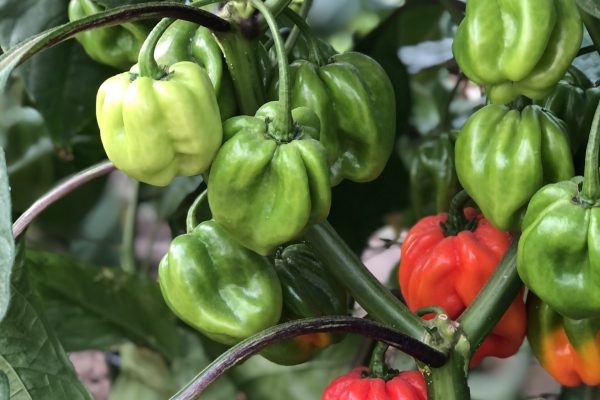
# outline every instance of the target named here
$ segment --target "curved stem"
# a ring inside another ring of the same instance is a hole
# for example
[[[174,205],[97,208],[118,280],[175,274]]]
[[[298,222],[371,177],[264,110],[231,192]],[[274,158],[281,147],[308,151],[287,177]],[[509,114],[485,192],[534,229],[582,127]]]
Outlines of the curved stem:
[[[160,21],[152,30],[146,39],[143,43],[138,56],[138,61],[140,76],[151,78],[155,80],[160,80],[165,76],[166,72],[159,66],[154,57],[155,48],[160,38],[166,30],[175,20],[171,18],[165,18]]]
[[[262,1],[256,0],[251,0],[253,5],[264,17],[268,25],[273,38],[277,57],[279,77],[279,101],[282,105],[284,113],[282,117],[283,127],[288,130],[282,134],[292,135],[291,99],[291,95],[289,87],[289,81],[287,60],[284,43],[279,31],[279,29],[274,17],[267,6]],[[281,138],[286,141],[288,138]]]
[[[600,140],[600,103],[595,112],[588,143],[586,150],[582,196],[583,200],[592,204],[596,203],[600,198],[600,183],[599,162]]]
[[[28,208],[13,224],[13,235],[15,239],[18,238],[32,221],[42,212],[51,205],[79,187],[97,178],[107,174],[115,169],[114,165],[109,161],[104,161],[88,168],[80,172],[57,186],[41,197]]]
[[[123,22],[166,17],[172,17],[198,23],[215,31],[224,32],[230,30],[231,26],[228,22],[204,10],[171,2],[153,2],[136,5],[131,5],[119,7],[55,27],[33,36],[16,45],[0,56],[0,90],[4,89],[10,72],[19,65],[40,52],[73,37],[80,32],[95,28],[117,25]]]
[[[373,318],[396,328],[417,339],[425,339],[430,335],[425,328],[421,319],[413,313],[384,286],[375,278],[332,227],[329,223],[324,222],[310,228],[305,237],[309,242],[312,248],[339,282],[343,284],[355,299]]]
[[[466,230],[473,230],[475,227],[473,222],[467,220],[464,214],[464,207],[466,203],[470,198],[466,191],[462,190],[454,196],[450,204],[447,220],[445,223],[441,223],[445,237],[457,235],[460,232]]]
[[[369,369],[371,376],[377,377],[383,379],[385,374],[385,354],[389,346],[386,344],[381,342],[377,342],[373,351],[371,357],[369,364]]]
[[[300,30],[307,41],[309,45],[310,51],[311,61],[320,66],[324,65],[325,63],[321,56],[318,42],[314,34],[304,19],[292,10],[288,8],[284,11],[284,15],[290,19],[294,23],[295,27]]]
[[[285,42],[285,46],[286,54],[290,55],[289,54],[292,50],[296,43],[300,33],[300,29],[296,24],[292,29]],[[306,18],[310,8],[312,5],[312,0],[304,0],[301,6],[300,13],[300,18],[304,21]],[[287,7],[283,12],[293,11]]]
[[[377,340],[397,348],[429,365],[441,366],[446,362],[446,355],[424,344],[385,325],[372,321],[360,318],[333,316],[295,320],[275,326],[242,341],[222,354],[201,372],[189,383],[171,398],[177,400],[189,400],[198,399],[204,389],[230,368],[238,364],[276,341],[307,334],[322,332],[341,332],[357,334]]]
[[[188,234],[193,231],[199,223],[198,221],[196,212],[199,205],[205,201],[207,197],[207,190],[204,190],[194,201],[188,210],[186,218],[186,230]]]
[[[518,236],[515,236],[510,246],[488,281],[471,304],[467,308],[458,319],[463,331],[470,343],[471,349],[475,350],[500,319],[518,294],[523,285],[517,273],[516,266],[516,260]]]

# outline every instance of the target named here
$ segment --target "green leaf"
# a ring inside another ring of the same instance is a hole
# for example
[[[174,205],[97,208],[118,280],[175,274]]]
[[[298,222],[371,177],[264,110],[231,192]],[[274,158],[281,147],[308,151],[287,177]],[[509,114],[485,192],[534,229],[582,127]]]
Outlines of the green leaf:
[[[8,308],[10,296],[10,283],[15,255],[15,249],[12,229],[10,190],[8,180],[4,151],[0,146],[0,321],[2,321],[6,314]]]
[[[600,0],[576,0],[576,2],[580,8],[584,10],[588,13],[596,17],[596,18],[600,18]]]
[[[73,400],[82,399],[91,400],[91,396],[84,387],[77,379],[72,366],[60,343],[45,318],[39,299],[33,291],[27,278],[27,272],[23,267],[24,256],[22,246],[19,246],[12,278],[12,290],[10,307],[4,319],[0,324],[0,369],[8,378],[10,385],[10,400],[47,400],[66,399]]]
[[[135,342],[144,344],[159,351],[170,360],[178,354],[179,341],[174,333],[176,326],[176,319],[164,303],[157,283],[144,276],[133,275],[116,268],[99,267],[82,263],[65,256],[39,251],[30,251],[27,255],[27,261],[36,287],[42,295],[47,308],[56,307],[55,301],[60,301],[72,307],[81,308],[77,312],[70,310],[70,315],[85,314],[97,320],[84,319],[79,326],[76,320],[68,321],[74,331],[66,332],[61,329],[62,337],[82,335],[82,338],[64,338],[65,343],[81,343],[74,346],[82,348],[86,339],[91,343],[98,338],[91,337],[97,333],[90,329],[96,324],[102,327],[105,337],[120,339],[121,335]],[[60,312],[55,311],[50,314],[60,318]],[[53,322],[60,325],[60,319]]]

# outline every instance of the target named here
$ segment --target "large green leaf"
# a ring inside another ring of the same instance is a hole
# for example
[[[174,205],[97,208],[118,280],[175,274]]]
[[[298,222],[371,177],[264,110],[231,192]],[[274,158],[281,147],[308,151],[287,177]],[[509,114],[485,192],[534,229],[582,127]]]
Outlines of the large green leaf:
[[[39,299],[32,289],[27,278],[28,273],[23,267],[24,258],[22,245],[17,255],[11,283],[12,287],[10,307],[4,319],[0,324],[0,371],[7,375],[10,386],[10,400],[45,400],[68,399],[73,400],[82,399],[91,400],[91,396],[84,387],[77,379],[71,364],[59,341],[45,318]]]
[[[8,308],[10,296],[10,286],[11,272],[13,267],[15,250],[12,232],[10,191],[8,181],[4,150],[0,146],[0,322],[4,317]]]
[[[91,343],[98,340],[107,344],[109,338],[119,341],[121,337],[126,337],[135,342],[142,343],[157,350],[171,360],[177,355],[179,343],[175,333],[176,319],[165,304],[156,282],[146,277],[127,273],[120,269],[100,267],[82,263],[65,256],[39,251],[29,251],[27,257],[27,262],[36,286],[43,298],[47,307],[52,311],[49,315],[57,318],[52,322],[56,325],[63,323],[58,302],[66,303],[66,316],[74,316],[75,319],[67,320],[68,325],[58,328],[66,343],[78,348],[84,347],[85,340]],[[79,323],[75,317],[79,314],[90,316]],[[93,337],[98,333],[104,334],[104,339]],[[71,326],[73,331],[65,332],[66,326]],[[94,332],[93,327],[100,327],[100,332]]]

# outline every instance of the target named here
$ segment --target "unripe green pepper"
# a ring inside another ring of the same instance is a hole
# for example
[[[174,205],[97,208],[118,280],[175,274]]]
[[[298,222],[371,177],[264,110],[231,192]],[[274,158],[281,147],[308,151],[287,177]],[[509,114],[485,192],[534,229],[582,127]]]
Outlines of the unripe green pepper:
[[[331,56],[326,64],[320,65],[315,61],[299,60],[292,62],[289,66],[293,107],[309,107],[316,112],[321,123],[320,130],[320,140],[326,148],[331,172],[331,184],[335,185],[346,179],[357,182],[373,181],[383,170],[392,151],[395,134],[395,98],[393,88],[389,78],[381,66],[373,59],[356,51]],[[271,90],[271,97],[277,88],[277,80]]]
[[[197,64],[187,61],[174,64],[164,71],[159,68],[153,57],[155,42],[170,21],[161,21],[152,32],[140,53],[140,75],[125,72],[108,79],[99,87],[96,103],[96,115],[103,145],[108,157],[116,167],[137,180],[157,186],[165,186],[177,175],[191,176],[201,174],[208,169],[222,142],[222,128],[219,110],[213,86],[205,70]]]
[[[214,220],[201,222],[192,232],[176,237],[171,243],[169,250],[159,265],[159,283],[166,302],[176,315],[211,339],[224,344],[231,345],[277,323],[280,317],[282,305],[281,287],[275,271],[267,259],[243,247],[228,235]]]
[[[143,23],[137,22],[129,22],[117,26],[90,30],[80,33],[75,36],[76,40],[80,42],[87,54],[94,60],[121,70],[127,69],[133,65],[137,60],[139,51],[150,30],[149,26]],[[69,21],[73,21],[99,13],[104,10],[93,0],[70,0],[68,7],[68,15]]]
[[[419,145],[415,151],[410,164],[410,186],[411,206],[417,218],[448,211],[450,203],[454,195],[458,192],[459,186],[454,163],[454,145],[449,133],[443,133],[435,137],[427,140]]]
[[[269,254],[279,245],[297,238],[312,224],[322,222],[328,216],[331,200],[331,195],[325,149],[319,141],[319,119],[313,111],[307,108],[297,108],[291,111],[294,122],[292,132],[284,123],[284,110],[281,102],[271,102],[262,106],[254,117],[246,116],[234,117],[224,122],[225,142],[218,152],[210,170],[208,194],[209,204],[214,218],[235,238],[245,246],[263,255]]]
[[[210,78],[217,95],[221,116],[223,120],[235,115],[237,109],[235,93],[229,72],[224,62],[221,50],[215,38],[209,29],[189,21],[179,20],[169,26],[158,41],[154,55],[159,65],[171,65],[181,61],[192,61],[203,67]]]
[[[306,244],[292,244],[282,249],[275,256],[274,265],[282,287],[283,303],[282,322],[294,319],[347,314],[347,296],[345,290],[326,269]],[[274,362],[284,365],[293,365],[303,363],[314,357],[318,350],[340,340],[341,336],[326,332],[304,335],[278,342],[271,345],[261,352],[262,356]]]
[[[530,290],[553,309],[567,318],[578,319],[600,317],[600,291],[597,287],[600,283],[600,174],[598,170],[600,139],[600,107],[596,112],[586,153],[584,177],[576,177],[569,180],[544,186],[532,197],[523,220],[517,255],[517,269],[520,277]]]
[[[583,31],[581,18],[574,0],[549,0],[542,5],[536,0],[504,0],[500,1],[478,0],[468,0],[465,17],[459,26],[454,39],[452,48],[457,63],[469,79],[486,87],[488,97],[494,103],[508,103],[521,94],[534,99],[543,98],[562,77],[571,63],[580,47]]]
[[[521,215],[534,193],[546,183],[555,182],[572,177],[574,172],[571,151],[563,122],[538,106],[526,106],[521,112],[504,106],[491,104],[480,109],[470,117],[458,135],[455,150],[456,172],[462,186],[477,204],[486,218],[495,226],[502,230],[518,229]]]

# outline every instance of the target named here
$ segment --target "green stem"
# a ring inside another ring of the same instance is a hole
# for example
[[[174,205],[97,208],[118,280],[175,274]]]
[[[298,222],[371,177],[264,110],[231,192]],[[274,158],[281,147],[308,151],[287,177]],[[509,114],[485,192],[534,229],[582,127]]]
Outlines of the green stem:
[[[324,222],[310,228],[305,237],[310,242],[311,246],[318,256],[330,270],[337,280],[344,284],[350,293],[363,308],[375,319],[398,329],[417,339],[424,339],[428,337],[428,333],[423,324],[422,320],[414,314],[375,278],[332,227],[329,223]]]
[[[466,203],[470,198],[466,191],[463,190],[455,195],[450,204],[447,220],[445,223],[441,223],[442,228],[446,237],[456,235],[460,232],[466,230],[475,230],[475,221],[467,221],[467,220],[464,214],[464,207]]]
[[[277,57],[279,77],[279,99],[284,113],[282,117],[282,125],[287,131],[282,133],[283,136],[287,135],[289,137],[281,137],[285,141],[290,141],[290,135],[293,135],[291,109],[291,95],[286,52],[284,42],[279,32],[279,28],[272,13],[266,5],[261,0],[251,0],[253,5],[264,17],[268,25],[270,31],[273,38]]]
[[[583,21],[586,28],[593,42],[597,52],[600,53],[600,21],[596,18],[588,13],[580,7],[578,7]]]
[[[465,78],[464,74],[460,73],[458,77],[456,82],[452,90],[449,94],[448,100],[441,114],[440,118],[441,128],[445,131],[452,129],[451,122],[451,118],[450,108],[455,97],[457,93],[461,83]]]
[[[286,9],[291,2],[293,0],[264,0],[264,4],[274,16],[277,16]]]
[[[123,270],[132,273],[134,273],[136,269],[135,250],[135,229],[137,212],[138,206],[139,184],[138,180],[130,179],[131,186],[131,196],[128,200],[128,203],[124,218],[123,237],[121,251],[121,262]]]
[[[314,34],[304,19],[292,10],[287,8],[284,12],[284,15],[290,19],[294,24],[295,28],[299,29],[302,34],[308,42],[310,50],[311,61],[319,66],[325,65],[325,62],[322,58],[318,42]]]
[[[373,351],[371,357],[369,364],[369,369],[371,376],[377,377],[383,379],[385,375],[386,370],[385,365],[385,354],[389,346],[386,344],[381,342],[377,342]]]
[[[519,293],[523,285],[517,273],[516,266],[516,260],[518,236],[515,236],[510,246],[488,281],[471,304],[467,308],[458,319],[463,331],[468,339],[473,351],[476,349],[500,319]]]
[[[186,218],[186,229],[187,233],[192,232],[197,226],[199,224],[197,216],[198,209],[207,199],[207,190],[204,190],[194,201],[188,210]]]
[[[300,34],[300,29],[296,24],[292,29],[285,42],[285,46],[286,54],[290,54],[295,45]],[[299,14],[303,21],[306,19],[309,10],[312,5],[312,0],[304,0],[301,6],[300,13]],[[283,12],[292,11],[290,8],[286,8]]]
[[[470,400],[470,392],[467,379],[468,374],[469,354],[469,344],[467,340],[464,336],[459,336],[458,339],[449,354],[449,360],[445,365],[439,368],[434,368],[426,364],[418,363],[419,367],[423,374],[427,385],[427,400]]]
[[[171,18],[164,18],[151,31],[141,47],[138,57],[138,61],[140,76],[147,77],[157,80],[162,79],[167,73],[159,66],[154,57],[155,48],[160,38],[167,29],[175,20]]]
[[[582,196],[583,201],[595,204],[600,198],[600,183],[599,162],[600,140],[600,104],[599,104],[594,115],[594,117],[586,150]]]

